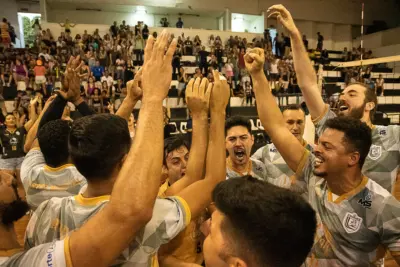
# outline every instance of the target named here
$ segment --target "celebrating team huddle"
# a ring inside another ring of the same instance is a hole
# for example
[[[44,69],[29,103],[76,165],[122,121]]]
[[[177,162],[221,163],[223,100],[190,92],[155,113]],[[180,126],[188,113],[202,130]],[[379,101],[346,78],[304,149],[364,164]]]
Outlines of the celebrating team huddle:
[[[115,115],[93,113],[80,95],[80,57],[70,59],[64,81],[65,89],[49,99],[34,123],[23,129],[28,131],[25,143],[26,155],[21,164],[21,179],[26,195],[26,202],[17,187],[16,179],[7,173],[0,173],[0,210],[2,241],[9,248],[0,258],[3,266],[135,266],[139,267],[168,266],[246,267],[255,266],[293,267],[298,266],[381,266],[385,255],[400,265],[400,204],[396,197],[396,179],[400,163],[400,126],[374,126],[371,121],[377,106],[376,93],[362,83],[351,84],[341,93],[338,113],[334,113],[324,101],[318,88],[317,79],[299,32],[285,7],[277,4],[268,10],[269,16],[275,16],[290,34],[297,79],[318,134],[318,144],[309,144],[304,140],[305,112],[298,106],[291,106],[282,111],[278,107],[263,69],[265,58],[263,49],[254,48],[245,55],[246,68],[251,76],[260,120],[272,142],[251,155],[254,139],[249,121],[242,117],[225,117],[230,94],[229,86],[217,70],[213,72],[214,83],[200,77],[190,81],[186,90],[186,101],[193,120],[192,145],[178,135],[165,139],[163,133],[164,121],[163,100],[167,97],[172,75],[172,61],[177,43],[165,30],[156,40],[151,35],[146,44],[143,68],[127,86],[127,96]],[[24,248],[19,247],[13,224],[30,209],[34,211],[26,230]],[[60,119],[67,102],[73,103],[83,116],[72,123]],[[141,103],[140,114],[133,139],[128,128],[129,117],[139,99]]]

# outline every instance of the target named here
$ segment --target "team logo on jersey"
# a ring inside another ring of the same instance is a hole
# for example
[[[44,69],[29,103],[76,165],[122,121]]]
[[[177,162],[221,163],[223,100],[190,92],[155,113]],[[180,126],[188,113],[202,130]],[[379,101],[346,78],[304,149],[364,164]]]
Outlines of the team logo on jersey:
[[[364,198],[359,199],[357,203],[361,205],[363,207],[367,209],[371,209],[372,203],[371,198],[372,200],[372,197],[370,193],[368,192]]]
[[[343,220],[343,226],[346,232],[350,234],[353,233],[357,232],[360,228],[363,219],[360,217],[355,213],[351,213],[347,212]]]
[[[385,129],[379,131],[379,135],[386,135],[386,133],[387,133]]]
[[[19,130],[18,132],[17,130],[16,135],[18,135],[19,137],[20,133]]]
[[[376,160],[380,158],[382,153],[382,148],[381,146],[373,145],[372,145],[370,149],[370,151],[368,157],[372,159],[372,160]]]
[[[17,139],[13,137],[14,138],[11,138],[9,142],[11,146],[16,146],[18,144],[18,140]]]

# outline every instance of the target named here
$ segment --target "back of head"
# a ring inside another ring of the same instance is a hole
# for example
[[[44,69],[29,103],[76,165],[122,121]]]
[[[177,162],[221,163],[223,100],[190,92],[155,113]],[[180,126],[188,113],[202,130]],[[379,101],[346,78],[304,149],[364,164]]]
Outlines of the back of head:
[[[221,226],[222,232],[228,255],[232,255],[241,259],[249,266],[274,266],[297,267],[304,262],[313,244],[316,227],[315,213],[311,206],[297,194],[286,189],[280,188],[249,176],[245,176],[237,179],[230,179],[218,184],[213,192],[213,200],[217,208],[224,216]]]
[[[98,114],[87,116],[74,121],[70,134],[69,143],[71,159],[81,174],[89,181],[96,179],[109,179],[116,167],[121,163],[123,158],[129,151],[131,143],[130,135],[127,122],[122,118],[118,116],[109,114]]]
[[[57,167],[67,163],[69,155],[68,148],[68,140],[70,129],[69,122],[59,119],[47,123],[39,130],[37,135],[41,151],[42,152],[46,162],[46,164],[52,167]]]
[[[326,124],[326,128],[333,129],[344,133],[344,137],[347,147],[347,151],[355,151],[359,152],[360,156],[359,163],[361,169],[369,152],[372,142],[372,136],[371,129],[367,125],[367,124],[357,119],[346,116],[347,117],[338,117],[328,120]]]
[[[225,135],[227,135],[228,130],[236,126],[242,126],[246,128],[249,132],[251,135],[251,124],[249,120],[244,117],[240,116],[232,116],[226,120],[225,127]]]

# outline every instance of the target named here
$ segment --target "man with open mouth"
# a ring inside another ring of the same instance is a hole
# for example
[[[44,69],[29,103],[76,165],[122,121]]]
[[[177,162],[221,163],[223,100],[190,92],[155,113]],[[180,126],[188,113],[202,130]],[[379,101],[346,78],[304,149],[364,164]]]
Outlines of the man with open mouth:
[[[377,108],[377,97],[375,91],[362,83],[352,83],[344,89],[340,96],[339,102],[338,113],[335,114],[324,101],[318,88],[317,80],[315,72],[303,43],[300,32],[297,28],[289,12],[287,17],[284,18],[283,26],[290,34],[295,69],[299,86],[316,127],[316,131],[319,137],[325,129],[327,120],[339,116],[351,117],[365,122],[372,130],[372,145],[369,153],[362,170],[363,174],[376,182],[394,195],[398,193],[393,191],[400,160],[400,126],[394,125],[385,126],[373,124],[374,115]]]
[[[225,128],[226,140],[226,149],[229,155],[226,160],[227,175],[227,179],[241,177],[246,175],[250,175],[261,180],[268,180],[268,174],[265,165],[259,160],[250,158],[251,150],[254,143],[254,137],[251,133],[251,125],[248,119],[240,116],[233,116],[226,120]]]
[[[370,149],[372,141],[371,129],[367,124],[349,116],[332,118],[326,121],[326,128],[320,136],[318,143],[314,148],[314,155],[304,148],[286,127],[281,113],[271,92],[269,84],[263,72],[263,67],[265,59],[263,50],[257,48],[248,52],[245,57],[246,67],[251,74],[257,103],[257,110],[264,128],[291,169],[296,172],[295,178],[303,181],[307,184],[308,194],[308,201],[317,213],[317,229],[313,247],[304,265],[324,267],[337,266],[343,267],[352,266],[366,267],[370,266],[383,257],[385,252],[382,247],[388,250],[399,265],[400,261],[400,203],[390,193],[377,183],[361,172]],[[292,19],[288,10],[281,5],[275,5],[268,9],[269,16],[276,16],[281,23],[287,25]]]

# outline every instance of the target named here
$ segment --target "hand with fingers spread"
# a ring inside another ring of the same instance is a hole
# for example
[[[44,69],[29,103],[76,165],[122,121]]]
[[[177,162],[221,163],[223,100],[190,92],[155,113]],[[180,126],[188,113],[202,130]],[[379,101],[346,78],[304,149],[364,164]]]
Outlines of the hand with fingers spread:
[[[81,75],[79,74],[80,70],[84,63],[80,60],[80,56],[76,57],[77,58],[72,57],[68,63],[67,68],[64,79],[64,89],[56,92],[66,100],[75,103],[80,97]]]
[[[255,48],[251,50],[244,56],[244,57],[246,68],[252,76],[260,73],[263,74],[263,69],[265,60],[264,51],[263,49],[259,48]]]
[[[221,80],[220,77],[220,73],[215,70],[213,71],[214,83],[210,84],[208,88],[212,87],[211,97],[210,102],[210,110],[213,114],[214,112],[221,113],[225,113],[226,107],[230,98],[230,88],[226,80]]]
[[[143,94],[142,90],[139,86],[139,81],[141,81],[142,70],[141,68],[135,76],[134,79],[128,82],[127,83],[127,99],[128,99],[132,102],[134,102],[141,99]]]
[[[297,34],[298,30],[289,11],[282,5],[275,5],[270,7],[267,11],[269,15],[268,14],[268,18],[274,17],[276,16],[278,21],[281,23],[290,34],[291,35]]]
[[[154,39],[151,35],[146,43],[144,63],[142,74],[142,79],[143,101],[151,100],[162,101],[167,96],[172,78],[172,58],[176,48],[177,43],[175,38],[171,43],[167,49],[169,34],[164,30],[155,42]],[[165,54],[166,48],[167,52]]]
[[[188,108],[191,112],[193,116],[204,115],[208,115],[210,97],[212,88],[212,84],[211,87],[207,78],[197,78],[195,79],[191,79],[188,84],[186,88],[186,100]]]

